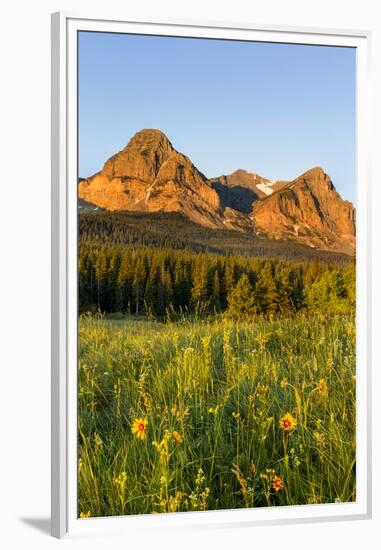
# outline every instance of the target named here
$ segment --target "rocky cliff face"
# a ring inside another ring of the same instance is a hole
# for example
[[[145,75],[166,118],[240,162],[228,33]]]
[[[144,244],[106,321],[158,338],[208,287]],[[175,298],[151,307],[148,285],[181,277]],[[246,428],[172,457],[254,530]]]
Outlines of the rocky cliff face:
[[[248,172],[241,168],[230,174],[211,179],[212,184],[222,197],[225,205],[243,211],[251,212],[252,203],[257,200],[264,198],[283,187],[287,182],[270,180],[255,173]]]
[[[263,234],[270,238],[296,240],[312,247],[328,250],[333,250],[353,254],[355,249],[355,234],[356,230],[355,209],[349,201],[344,201],[336,191],[331,179],[321,168],[317,167],[308,171],[269,196],[264,199],[253,204],[251,217],[255,225],[256,234]]]
[[[223,227],[223,218],[219,196],[209,181],[192,163],[189,158],[175,150],[165,135],[160,130],[143,130],[135,134],[124,149],[106,161],[102,170],[93,176],[79,183],[79,198],[111,211],[119,210],[155,212],[159,211],[172,212],[181,212],[195,222],[211,227]]]
[[[185,155],[175,150],[165,135],[160,130],[143,130],[135,134],[124,149],[106,161],[101,171],[79,183],[79,197],[82,201],[110,211],[179,212],[198,224],[213,228],[223,228],[247,232],[270,239],[295,241],[319,249],[353,254],[355,249],[355,210],[350,202],[342,200],[336,191],[329,176],[320,168],[313,168],[292,181],[274,181],[244,170],[238,170],[232,174],[208,180]]]

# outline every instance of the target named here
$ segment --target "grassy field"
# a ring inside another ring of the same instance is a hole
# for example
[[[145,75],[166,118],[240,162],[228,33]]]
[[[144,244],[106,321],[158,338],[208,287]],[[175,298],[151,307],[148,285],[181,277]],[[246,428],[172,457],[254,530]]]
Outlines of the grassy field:
[[[353,316],[327,317],[311,315],[270,321],[259,319],[249,322],[236,322],[219,317],[206,320],[161,323],[130,318],[107,320],[101,317],[81,317],[79,324],[79,514],[84,517],[315,503],[355,501],[355,325]]]

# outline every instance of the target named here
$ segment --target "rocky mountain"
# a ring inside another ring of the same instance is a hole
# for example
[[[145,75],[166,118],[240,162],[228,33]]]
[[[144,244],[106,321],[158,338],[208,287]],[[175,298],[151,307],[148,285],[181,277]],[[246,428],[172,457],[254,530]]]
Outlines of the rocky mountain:
[[[213,186],[219,194],[223,205],[236,209],[242,212],[250,213],[253,202],[259,199],[262,199],[279,189],[288,182],[270,180],[257,174],[248,172],[242,169],[239,169],[229,175],[225,175],[211,179]]]
[[[354,206],[348,201],[343,200],[337,192],[329,176],[319,167],[315,167],[288,183],[264,199],[253,204],[251,217],[255,225],[256,234],[263,234],[272,239],[295,240],[315,248],[344,252],[348,254],[353,254],[355,250],[356,216]]]
[[[172,212],[180,212],[193,221],[208,227],[224,227],[223,212],[219,196],[209,180],[195,167],[189,158],[174,149],[167,137],[160,130],[145,129],[134,135],[124,149],[106,161],[101,171],[79,183],[79,198],[111,211]]]
[[[79,197],[82,205],[93,205],[109,211],[152,212],[180,213],[192,221],[202,226],[214,229],[228,229],[252,234],[254,238],[264,238],[281,241],[295,242],[312,248],[354,255],[356,226],[355,209],[351,203],[342,199],[336,190],[329,176],[320,168],[313,168],[291,181],[274,181],[241,169],[229,175],[208,179],[196,168],[189,158],[174,149],[167,137],[160,130],[142,130],[133,136],[124,149],[106,161],[101,171],[90,177],[79,182]]]

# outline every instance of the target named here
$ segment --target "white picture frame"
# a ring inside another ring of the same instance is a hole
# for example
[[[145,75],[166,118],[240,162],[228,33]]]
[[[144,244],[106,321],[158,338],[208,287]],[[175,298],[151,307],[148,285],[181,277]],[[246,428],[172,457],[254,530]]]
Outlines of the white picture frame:
[[[244,23],[153,20],[127,20],[115,16],[101,17],[56,12],[52,17],[52,402],[52,535],[56,537],[103,534],[127,533],[130,528],[162,528],[231,525],[237,526],[360,519],[371,518],[371,330],[370,326],[371,310],[370,204],[371,196],[368,137],[369,131],[368,92],[370,76],[370,35],[369,31],[269,26]],[[311,44],[346,46],[356,48],[356,118],[357,222],[357,468],[357,501],[352,503],[321,504],[237,510],[81,519],[77,518],[77,436],[76,381],[77,359],[77,42],[76,37],[79,30],[235,39]]]

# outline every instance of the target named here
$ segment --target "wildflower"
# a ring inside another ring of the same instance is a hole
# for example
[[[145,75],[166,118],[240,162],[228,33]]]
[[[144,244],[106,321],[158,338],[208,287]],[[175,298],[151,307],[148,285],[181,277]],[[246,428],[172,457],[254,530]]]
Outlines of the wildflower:
[[[82,519],[86,518],[90,518],[91,516],[90,511],[86,511],[88,512],[81,512],[79,517]]]
[[[294,448],[291,448],[290,451],[290,455],[292,462],[295,467],[299,467],[301,463],[298,456],[297,456]]]
[[[175,496],[170,496],[169,498],[168,507],[168,511],[170,512],[174,512],[179,511],[180,506],[185,494],[178,491],[179,492],[176,492]]]
[[[283,390],[288,384],[288,383],[287,379],[283,378],[280,383],[280,386]]]
[[[189,496],[190,505],[192,510],[197,511],[204,511],[207,509],[207,505],[210,492],[210,488],[205,486],[206,479],[202,468],[199,468],[195,482],[195,488]]]
[[[283,430],[289,432],[296,428],[297,422],[295,418],[292,414],[288,412],[281,418],[279,422],[280,426]]]
[[[137,438],[142,440],[146,438],[147,432],[147,428],[148,422],[147,418],[138,418],[133,421],[131,428],[131,431]]]
[[[328,386],[326,380],[323,378],[321,378],[318,383],[316,387],[316,388],[321,396],[326,396],[328,392]]]
[[[159,459],[161,463],[162,464],[167,465],[170,457],[169,445],[170,437],[171,439],[171,434],[167,431],[166,430],[161,441],[153,441],[153,445],[156,449],[159,455]]]
[[[190,410],[188,406],[184,407],[181,408],[183,409],[179,409],[175,404],[171,409],[171,413],[178,419],[180,420],[184,420],[188,415],[189,417]]]
[[[317,443],[318,444],[324,445],[325,441],[325,437],[323,433],[316,431],[313,433],[313,437]]]
[[[116,477],[114,477],[113,482],[114,484],[122,490],[124,489],[127,479],[127,475],[125,471],[123,471]]]
[[[173,431],[172,436],[175,442],[178,444],[182,443],[184,439],[182,435],[178,432],[177,431]]]
[[[275,471],[276,470],[267,468],[265,472],[260,474],[260,478],[265,480],[272,479],[275,474]]]
[[[284,484],[280,476],[276,475],[274,475],[272,483],[272,488],[277,492],[283,489],[284,485]]]
[[[244,498],[246,498],[248,490],[247,480],[243,475],[238,465],[234,464],[233,463],[233,468],[231,469],[232,473],[236,476],[237,480],[240,484],[241,492]]]
[[[103,447],[103,442],[100,436],[95,432],[94,431],[93,437],[95,446],[100,449],[104,448]]]
[[[256,341],[259,345],[262,350],[265,349],[265,348],[267,344],[270,340],[272,336],[272,334],[270,333],[265,333],[263,334],[258,334],[255,338]]]

